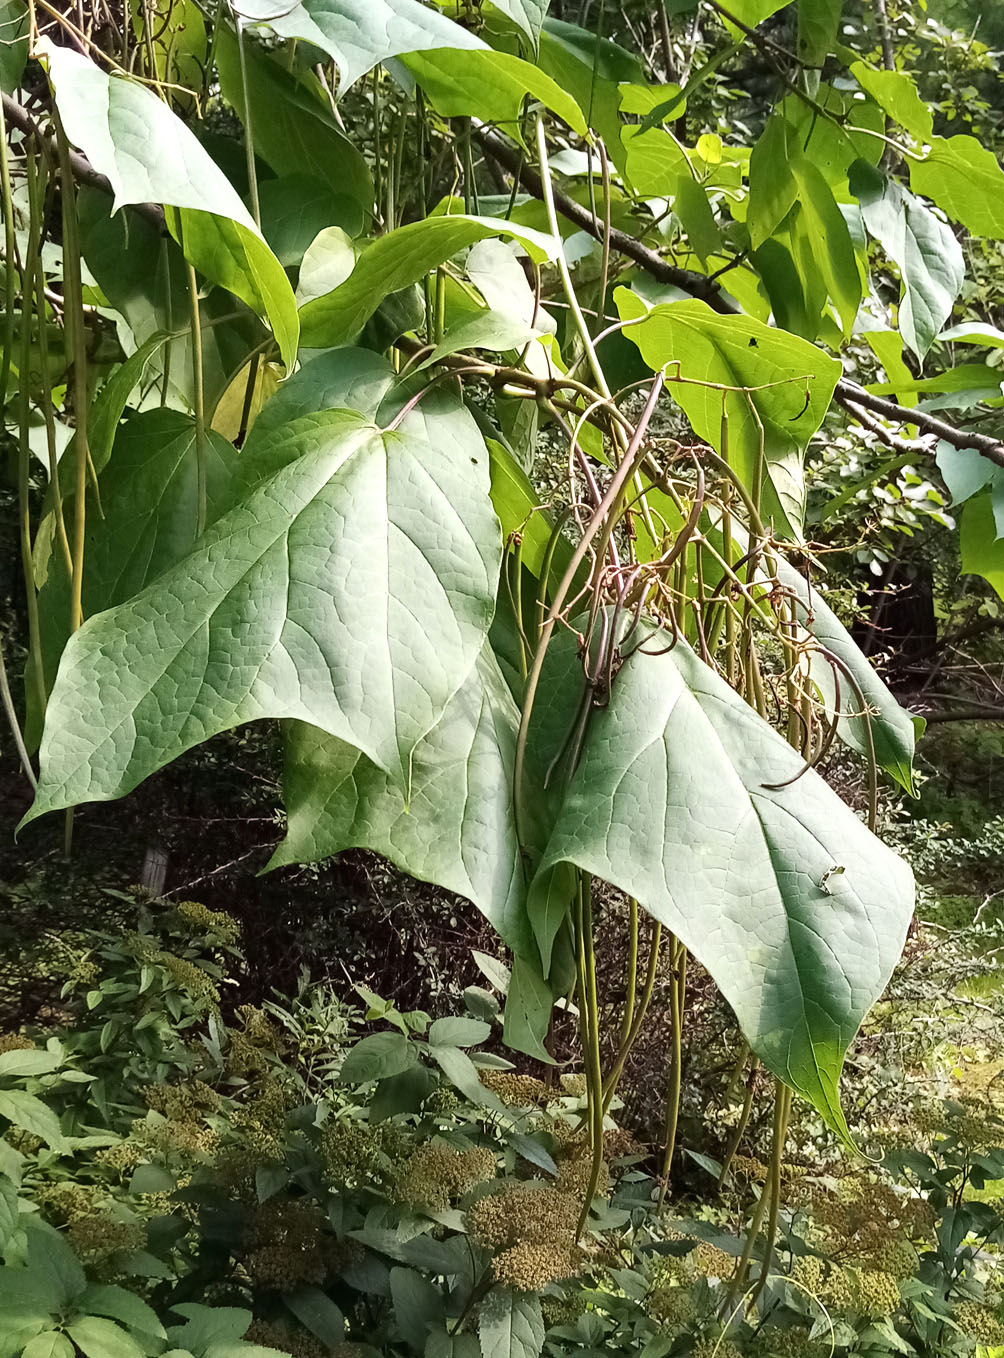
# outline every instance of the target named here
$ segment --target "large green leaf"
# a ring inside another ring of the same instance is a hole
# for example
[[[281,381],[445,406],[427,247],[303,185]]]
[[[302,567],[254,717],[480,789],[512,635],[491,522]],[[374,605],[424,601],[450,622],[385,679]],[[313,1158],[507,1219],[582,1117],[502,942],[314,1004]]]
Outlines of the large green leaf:
[[[131,601],[86,621],[65,650],[46,717],[38,793],[28,819],[62,806],[120,796],[161,766],[211,735],[250,720],[281,716],[306,721],[356,746],[407,787],[413,749],[438,720],[476,661],[492,617],[501,549],[498,523],[490,506],[488,453],[472,419],[459,422],[455,397],[436,389],[422,402],[423,418],[385,433],[354,412],[330,411],[296,420],[260,452],[255,487],[206,533],[192,553]]]
[[[669,376],[749,389],[725,393],[724,403],[728,418],[728,459],[746,486],[751,487],[763,436],[765,483],[764,512],[799,535],[805,507],[801,460],[802,450],[821,424],[841,371],[839,362],[806,341],[747,317],[715,314],[707,304],[698,300],[661,304],[647,310],[643,301],[623,287],[614,295],[622,319],[638,322],[627,326],[624,333],[636,343],[646,363],[654,369],[667,368]],[[682,382],[671,384],[672,395],[685,410],[697,434],[721,452],[723,391]]]
[[[920,359],[924,358],[951,313],[964,281],[965,263],[961,248],[952,230],[917,198],[893,181],[889,181],[882,196],[875,198],[862,197],[861,206],[865,224],[900,270],[903,287],[898,320],[903,339]]]
[[[321,349],[345,343],[357,335],[385,297],[424,278],[427,273],[476,241],[499,235],[516,238],[536,260],[553,258],[558,245],[552,237],[504,220],[458,214],[433,216],[401,227],[376,239],[362,252],[349,278],[333,291],[306,304],[300,311],[304,345]]]
[[[645,85],[645,72],[637,57],[618,45],[582,27],[552,18],[547,18],[540,36],[538,64],[560,87],[572,96],[592,129],[599,133],[614,164],[623,172],[625,167],[625,157],[621,139],[620,85]]]
[[[0,0],[0,92],[11,95],[21,81],[28,55],[28,40],[29,18],[27,5],[21,0]]]
[[[539,1358],[544,1343],[545,1325],[542,1315],[540,1298],[534,1293],[515,1292],[505,1288],[496,1288],[480,1306],[478,1321],[478,1329],[482,1358]]]
[[[306,250],[321,230],[336,224],[354,238],[363,232],[364,214],[359,202],[345,194],[333,192],[327,183],[308,176],[293,174],[263,181],[259,187],[262,230],[283,266],[298,265]]]
[[[156,409],[133,415],[118,432],[108,464],[98,477],[103,517],[100,531],[92,535],[84,560],[82,602],[85,618],[132,599],[163,571],[181,561],[195,546],[198,515],[196,438],[194,421],[183,413],[168,409]],[[50,553],[39,591],[42,651],[46,691],[51,690],[62,651],[70,635],[70,584],[64,556],[54,548]],[[206,437],[207,522],[212,524],[227,505],[236,454],[230,443],[210,431]],[[33,747],[39,738],[41,714],[33,712],[28,737]],[[30,665],[26,692],[35,692]],[[66,516],[72,516],[70,502],[63,506]]]
[[[519,715],[490,648],[484,648],[476,666],[450,702],[440,721],[416,746],[412,761],[411,794],[407,801],[396,782],[353,747],[312,727],[297,722],[287,728],[284,794],[287,811],[287,836],[272,858],[270,866],[317,861],[350,847],[366,848],[385,856],[404,872],[468,898],[485,915],[505,942],[516,951],[528,950],[530,938],[525,916],[522,862],[512,820],[512,766]]]
[[[783,116],[776,114],[770,118],[752,150],[749,165],[749,191],[747,223],[753,248],[758,250],[773,233],[790,211],[798,195],[798,186],[791,169],[791,161],[800,150],[796,132]]]
[[[512,21],[526,37],[533,52],[537,50],[540,32],[544,22],[549,5],[549,0],[490,0],[491,6]]]
[[[422,87],[435,109],[444,117],[475,116],[486,122],[512,125],[519,119],[524,99],[528,95],[544,104],[578,132],[584,134],[587,128],[582,113],[574,98],[539,67],[514,55],[493,50],[465,51],[441,49],[408,55],[403,63]]]
[[[169,395],[171,402],[191,403],[193,386],[192,344],[182,329],[190,313],[186,261],[174,240],[160,235],[149,221],[128,208],[110,217],[108,195],[82,186],[78,194],[82,251],[87,265],[108,304],[122,315],[128,334],[122,337],[127,349],[144,347],[154,336],[182,330],[176,337],[152,348],[146,370],[160,375],[169,366]],[[266,340],[268,334],[257,317],[222,288],[213,288],[200,299],[204,402],[207,413],[212,411],[246,360],[250,350]],[[95,412],[111,405],[102,390],[95,403]],[[94,452],[99,457],[106,446],[104,440]],[[111,380],[118,386],[117,374]]]
[[[0,1090],[0,1117],[5,1118],[16,1127],[42,1139],[51,1149],[60,1150],[64,1148],[64,1140],[58,1117],[48,1105],[36,1096],[20,1089]]]
[[[378,64],[407,53],[440,48],[455,48],[470,51],[485,50],[486,44],[474,34],[418,0],[305,0],[291,7],[285,0],[251,0],[240,9],[246,19],[265,23],[280,36],[307,41],[332,57],[338,68],[340,96],[363,75]]]
[[[973,137],[959,134],[948,138],[935,137],[931,139],[931,151],[922,161],[910,160],[911,187],[918,193],[930,198],[951,217],[962,224],[974,235],[1004,240],[1004,174],[994,154]]]
[[[847,223],[824,176],[808,157],[799,155],[794,159],[791,169],[799,190],[798,197],[802,219],[812,247],[812,257],[840,317],[845,338],[850,335],[862,298],[862,287],[854,248]]]
[[[801,757],[682,642],[658,656],[636,652],[623,663],[607,707],[594,711],[580,760],[541,866],[542,874],[565,860],[621,888],[679,937],[709,971],[734,1010],[749,1044],[771,1071],[811,1101],[834,1131],[847,1136],[837,1086],[846,1049],[899,957],[913,905],[912,873],[811,770],[791,784],[802,765]],[[575,646],[576,640],[562,635],[551,648]]]
[[[876,69],[861,61],[851,63],[849,69],[860,85],[880,106],[893,119],[920,141],[930,141],[933,129],[933,117],[931,109],[921,97],[912,78],[903,72]]]
[[[317,77],[309,76],[300,84],[260,50],[259,46],[245,36],[244,63],[248,97],[245,101],[238,39],[230,29],[221,24],[216,32],[215,52],[222,93],[247,124],[249,105],[255,154],[261,156],[279,175],[306,174],[327,183],[334,191],[351,197],[369,211],[373,208],[373,178],[362,154],[336,124],[322,91],[311,86]]]
[[[961,566],[963,572],[979,575],[987,581],[1000,597],[1004,600],[1004,536],[999,536],[992,493],[988,491],[973,498],[966,504],[961,516],[960,535]]]
[[[45,57],[60,116],[72,139],[113,186],[115,210],[127,204],[154,202],[166,206],[168,225],[196,269],[246,302],[271,324],[284,361],[291,367],[297,350],[298,325],[292,289],[279,262],[269,248],[236,191],[179,117],[150,89],[122,76],[108,75],[86,57],[42,39],[38,49]]]

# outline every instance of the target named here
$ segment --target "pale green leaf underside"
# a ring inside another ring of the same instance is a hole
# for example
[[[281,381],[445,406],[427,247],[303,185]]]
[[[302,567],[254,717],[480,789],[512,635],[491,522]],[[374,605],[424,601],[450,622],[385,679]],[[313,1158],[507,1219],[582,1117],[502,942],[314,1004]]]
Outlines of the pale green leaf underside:
[[[800,756],[682,643],[662,656],[638,654],[628,659],[617,678],[610,706],[594,713],[581,759],[541,866],[542,873],[564,860],[615,884],[676,933],[715,978],[753,1049],[769,1069],[812,1102],[833,1129],[846,1136],[837,1085],[846,1049],[898,960],[913,906],[913,878],[906,864],[879,842],[813,771],[779,791],[765,786],[790,780],[801,768]]]
[[[378,238],[364,250],[347,280],[331,292],[304,305],[299,312],[304,346],[324,348],[346,343],[356,336],[386,296],[424,278],[428,272],[477,241],[492,237],[505,236],[517,239],[537,261],[554,257],[557,246],[552,237],[504,220],[461,215],[431,217],[406,225]]]
[[[514,951],[526,951],[530,943],[523,902],[524,894],[522,866],[511,813],[511,780],[518,712],[490,648],[486,647],[470,675],[449,703],[440,721],[416,747],[412,762],[411,800],[407,803],[399,786],[359,751],[332,736],[297,722],[287,729],[284,786],[288,833],[269,866],[318,861],[352,846],[377,851],[412,876],[436,884],[471,900]]]
[[[422,423],[384,434],[356,413],[331,411],[301,418],[275,437],[275,469],[205,534],[193,552],[129,602],[90,619],[67,645],[48,709],[41,750],[39,789],[28,819],[60,807],[119,796],[190,747],[245,721],[283,717],[304,720],[356,746],[406,786],[413,747],[434,726],[475,663],[492,618],[501,550],[499,526],[490,505],[488,454],[470,416],[458,442],[455,403],[444,393],[435,393],[450,417],[437,430],[430,396]]]
[[[168,226],[180,241],[188,259],[199,272],[233,292],[270,322],[286,365],[291,366],[297,349],[298,325],[292,289],[280,264],[269,248],[233,186],[181,119],[150,89],[122,76],[108,75],[86,57],[42,39],[37,50],[45,57],[60,116],[71,140],[83,150],[93,167],[108,177],[114,191],[114,207],[151,202],[166,206]]]
[[[487,47],[479,37],[419,0],[306,0],[291,7],[282,0],[249,0],[240,10],[246,18],[264,22],[282,37],[307,41],[328,54],[337,64],[339,95],[379,63],[409,52],[441,48],[457,48],[472,51]]]
[[[198,515],[198,478],[194,419],[165,407],[136,414],[117,432],[108,465],[101,471],[98,482],[103,515],[102,532],[96,536],[85,554],[82,591],[85,618],[131,599],[163,572],[186,556],[195,546]],[[70,635],[70,583],[64,555],[53,542],[39,588],[41,645],[47,690],[51,689],[62,650]],[[207,521],[212,524],[227,504],[236,452],[223,438],[209,430],[206,440]],[[41,718],[30,706],[32,749],[37,743]],[[27,690],[30,705],[35,703],[33,667],[29,664]],[[72,519],[71,501],[63,503],[67,519]]]

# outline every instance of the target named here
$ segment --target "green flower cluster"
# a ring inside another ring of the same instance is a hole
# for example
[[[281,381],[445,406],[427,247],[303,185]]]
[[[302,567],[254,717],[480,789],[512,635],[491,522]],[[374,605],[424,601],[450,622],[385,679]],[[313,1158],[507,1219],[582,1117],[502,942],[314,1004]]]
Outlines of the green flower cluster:
[[[324,1214],[311,1199],[274,1197],[256,1207],[248,1230],[243,1265],[256,1285],[286,1291],[305,1285],[320,1286],[332,1271],[337,1242],[326,1232]]]
[[[321,1132],[319,1150],[326,1181],[337,1190],[386,1186],[394,1171],[394,1161],[400,1159],[407,1144],[401,1129],[389,1121],[373,1125],[351,1117],[331,1118]]]
[[[519,1074],[515,1072],[489,1069],[480,1069],[478,1075],[481,1083],[507,1105],[520,1107],[537,1106],[543,1107],[555,1097],[553,1091],[542,1081],[531,1076]]]
[[[431,1141],[417,1148],[398,1169],[391,1188],[392,1195],[398,1203],[435,1210],[445,1210],[452,1202],[475,1186],[494,1179],[496,1171],[496,1154],[488,1147],[475,1147],[460,1151],[438,1141]]]
[[[240,926],[232,917],[224,912],[214,911],[195,901],[182,901],[175,906],[175,912],[180,921],[189,927],[193,934],[210,937],[222,945],[233,946],[239,942],[241,934]]]
[[[0,1054],[11,1051],[20,1050],[33,1050],[36,1044],[29,1038],[19,1033],[0,1033]]]
[[[498,1282],[520,1291],[538,1290],[552,1282],[571,1277],[580,1271],[583,1256],[575,1240],[581,1201],[559,1188],[531,1181],[507,1183],[499,1192],[481,1197],[467,1213],[468,1227],[477,1242],[494,1250],[492,1273]]]
[[[195,1079],[179,1084],[162,1083],[149,1086],[144,1091],[144,1100],[150,1108],[170,1120],[181,1121],[195,1121],[208,1112],[216,1110],[220,1103],[219,1096],[201,1080]]]
[[[962,1332],[977,1340],[980,1345],[990,1348],[1004,1346],[1004,1325],[996,1312],[988,1307],[971,1301],[963,1301],[955,1305],[954,1317]]]

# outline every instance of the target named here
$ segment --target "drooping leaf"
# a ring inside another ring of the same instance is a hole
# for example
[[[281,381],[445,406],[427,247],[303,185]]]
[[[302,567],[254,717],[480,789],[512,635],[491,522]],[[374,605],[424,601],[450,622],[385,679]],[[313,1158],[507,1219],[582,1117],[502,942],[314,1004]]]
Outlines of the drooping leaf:
[[[582,112],[573,96],[538,66],[511,54],[492,50],[461,51],[441,47],[437,50],[413,53],[402,59],[403,63],[420,85],[435,109],[444,117],[476,116],[485,121],[500,124],[517,124],[525,97],[529,95],[563,119],[574,130],[584,135],[586,127]]]
[[[83,1316],[68,1325],[67,1333],[86,1358],[143,1358],[143,1350],[131,1335],[112,1320],[96,1316]]]
[[[505,993],[503,1040],[508,1049],[522,1052],[546,1063],[554,1064],[544,1045],[555,997],[542,974],[538,955],[528,954],[514,956],[512,971]]]
[[[341,1309],[317,1286],[303,1286],[292,1292],[286,1292],[283,1297],[284,1303],[310,1333],[330,1350],[335,1349],[344,1339],[345,1322]]]
[[[862,61],[858,61],[851,64],[849,69],[863,90],[871,96],[889,116],[920,141],[930,141],[933,129],[933,117],[930,107],[921,97],[912,78],[903,72],[877,69]]]
[[[291,367],[297,350],[298,326],[292,290],[284,272],[234,189],[188,128],[151,89],[125,77],[107,74],[83,55],[42,38],[37,49],[45,57],[60,116],[73,141],[114,187],[114,210],[128,204],[154,202],[166,206],[168,225],[195,269],[232,292],[270,322],[285,363]]]
[[[809,67],[822,67],[836,39],[843,4],[843,0],[799,0],[798,5],[797,49],[800,62]]]
[[[411,768],[411,795],[408,803],[393,780],[351,746],[314,728],[297,723],[288,728],[284,788],[287,811],[287,836],[274,855],[269,866],[316,861],[353,846],[379,852],[412,876],[435,883],[472,901],[509,945],[519,950],[531,945],[523,901],[523,871],[511,815],[511,781],[518,713],[490,649],[485,650],[439,722],[415,748]]]
[[[749,1044],[769,1069],[812,1102],[833,1130],[847,1137],[837,1086],[846,1048],[898,959],[913,906],[912,873],[811,770],[790,784],[803,765],[799,755],[682,642],[662,655],[631,654],[617,676],[608,706],[593,713],[579,762],[541,867],[543,873],[565,860],[618,886],[675,933],[707,968],[732,1006]],[[551,649],[577,644],[563,635]]]
[[[961,568],[963,572],[979,575],[988,582],[1000,597],[1004,600],[1004,537],[999,536],[992,494],[988,491],[973,497],[965,506],[961,515],[960,534]]]
[[[779,555],[776,561],[778,578],[796,602],[796,614],[800,625],[841,662],[853,678],[870,713],[869,721],[858,715],[862,704],[843,674],[838,677],[841,715],[836,733],[842,741],[862,756],[868,756],[872,749],[878,766],[884,770],[908,793],[914,793],[913,766],[916,740],[923,734],[925,722],[904,709],[818,591],[810,588],[803,576]],[[817,652],[809,655],[812,678],[831,706],[835,691],[832,666]]]
[[[953,504],[960,505],[985,486],[993,482],[1004,480],[1004,469],[999,469],[989,460],[973,449],[958,449],[942,440],[938,445],[936,456],[938,468],[951,495]]]
[[[373,201],[373,178],[363,155],[334,121],[327,100],[312,74],[297,82],[261,50],[258,44],[245,35],[243,76],[237,37],[227,26],[220,24],[215,35],[215,55],[222,93],[247,125],[249,107],[255,152],[280,175],[303,174],[327,183],[333,191],[350,197],[368,211]]]
[[[52,1149],[59,1150],[64,1146],[64,1139],[58,1118],[49,1106],[36,1096],[22,1090],[0,1090],[0,1117],[5,1118],[16,1127],[40,1138]]]
[[[16,1227],[19,1215],[18,1194],[15,1184],[5,1175],[0,1175],[0,1250],[4,1249]]]
[[[798,186],[798,199],[803,220],[811,245],[816,267],[827,288],[841,321],[844,335],[850,335],[861,302],[862,288],[854,249],[847,223],[825,178],[807,156],[797,156],[792,165],[792,173]]]
[[[802,451],[821,423],[840,375],[840,363],[804,340],[746,317],[717,315],[703,302],[695,300],[658,305],[648,310],[638,296],[620,287],[614,296],[622,319],[635,321],[624,329],[652,369],[667,368],[671,375],[752,390],[727,392],[723,397],[728,419],[728,458],[746,486],[751,488],[760,451],[762,425],[765,480],[764,514],[773,514],[798,535],[805,507],[801,465]],[[723,396],[721,389],[686,385],[685,381],[670,387],[699,436],[721,452]]]
[[[620,85],[625,84],[644,85],[645,70],[636,56],[617,44],[578,25],[547,17],[540,35],[538,64],[560,87],[572,96],[590,127],[602,137],[612,161],[622,173],[625,167],[625,158],[621,140]]]
[[[994,154],[972,136],[959,134],[946,139],[939,137],[932,138],[930,151],[924,160],[910,160],[911,186],[915,192],[929,198],[955,220],[963,224],[973,235],[1004,240],[1004,174]]]
[[[29,18],[27,5],[21,0],[0,0],[0,93],[12,95],[21,80],[27,60]]]
[[[534,1293],[514,1292],[507,1288],[494,1288],[479,1310],[478,1327],[482,1358],[539,1358],[543,1348],[545,1329],[539,1297]]]
[[[461,49],[470,52],[485,49],[486,45],[479,37],[419,0],[304,0],[291,8],[285,0],[249,0],[240,10],[246,20],[264,23],[280,36],[312,43],[335,61],[339,73],[339,96],[377,64],[407,53],[445,48]]]
[[[951,229],[917,198],[893,181],[888,181],[881,197],[861,199],[862,212],[868,231],[879,240],[888,255],[899,267],[903,285],[898,319],[903,338],[919,359],[923,359],[951,313],[964,281],[965,263],[961,247]]]
[[[468,1054],[457,1047],[446,1045],[435,1045],[429,1047],[429,1054],[438,1065],[451,1084],[471,1102],[478,1106],[489,1107],[498,1112],[504,1111],[504,1107],[498,1097],[479,1080],[477,1069]]]
[[[707,266],[708,256],[721,249],[722,239],[706,191],[690,174],[680,176],[673,202],[674,211],[688,239],[691,248],[698,257],[703,267]]]
[[[82,249],[86,264],[110,306],[123,317],[137,351],[153,340],[145,371],[160,376],[169,368],[169,397],[172,404],[190,404],[193,387],[192,344],[184,333],[158,344],[153,337],[179,330],[179,318],[188,318],[190,305],[185,258],[177,244],[129,207],[109,217],[110,198],[99,190],[81,187],[77,198]],[[211,413],[252,350],[268,337],[260,319],[222,288],[213,288],[200,298],[204,401],[207,413]],[[112,394],[102,389],[95,402],[94,413],[99,440],[95,455],[102,456],[106,446],[102,434],[110,429],[103,413],[110,413]],[[118,372],[107,386],[118,387]]]
[[[86,1290],[87,1281],[83,1266],[65,1236],[37,1215],[31,1215],[26,1219],[28,1272],[44,1285],[51,1299],[53,1311],[69,1311]]]
[[[81,1299],[81,1307],[87,1314],[107,1317],[120,1322],[130,1329],[158,1339],[166,1339],[166,1333],[160,1320],[153,1308],[139,1296],[123,1287],[111,1284],[91,1284]],[[172,1176],[170,1187],[174,1188],[174,1180]]]
[[[445,1303],[440,1291],[425,1277],[413,1268],[397,1267],[391,1269],[389,1278],[394,1319],[399,1333],[412,1348],[421,1348],[430,1328],[443,1325],[446,1318]]]
[[[790,0],[736,0],[727,7],[730,15],[739,20],[748,27],[755,28],[787,4]],[[726,26],[738,37],[745,36],[742,31],[726,19]]]
[[[386,433],[351,411],[328,412],[296,421],[260,452],[255,487],[202,537],[193,552],[131,601],[88,620],[69,642],[47,712],[38,793],[29,820],[56,807],[120,796],[165,763],[212,735],[249,720],[280,716],[305,721],[355,745],[407,787],[413,748],[433,728],[476,661],[492,617],[501,549],[498,525],[488,499],[488,455],[473,420],[458,421],[455,398],[436,390],[422,404],[423,418]],[[445,414],[434,443],[423,437],[438,409]]]
[[[749,167],[749,193],[747,223],[753,248],[757,250],[764,244],[791,210],[798,194],[798,185],[791,168],[791,161],[800,149],[795,131],[783,116],[776,114],[770,118],[752,150]]]
[[[333,291],[306,304],[300,314],[304,345],[321,349],[344,343],[357,335],[384,297],[424,278],[427,273],[476,241],[499,235],[517,238],[535,260],[553,258],[557,246],[551,237],[500,219],[454,215],[430,217],[401,227],[374,240],[364,249],[348,279]]]
[[[536,53],[540,32],[548,10],[549,0],[491,0],[491,6],[512,21],[527,38],[531,52]]]

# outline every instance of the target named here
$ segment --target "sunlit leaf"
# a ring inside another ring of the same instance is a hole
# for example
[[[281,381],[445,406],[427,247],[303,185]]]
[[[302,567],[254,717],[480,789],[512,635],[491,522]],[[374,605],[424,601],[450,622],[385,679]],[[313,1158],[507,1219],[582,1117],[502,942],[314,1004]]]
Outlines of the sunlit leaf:
[[[953,219],[961,223],[975,235],[1004,240],[1004,174],[994,154],[972,136],[960,134],[947,138],[935,137],[931,139],[931,151],[922,161],[910,160],[910,185],[918,193],[931,199]]]
[[[376,65],[401,54],[440,48],[455,48],[470,51],[485,50],[486,44],[477,36],[419,0],[305,0],[291,7],[286,0],[244,0],[240,11],[246,19],[263,23],[282,37],[309,42],[333,59],[339,72],[339,96]]]
[[[697,434],[721,452],[723,399],[728,418],[728,458],[747,487],[752,487],[762,443],[766,486],[765,514],[776,513],[797,535],[805,508],[801,463],[802,451],[821,423],[840,375],[840,363],[799,338],[746,317],[717,315],[706,303],[695,300],[659,305],[647,310],[639,297],[620,287],[614,296],[622,319],[638,322],[625,327],[625,334],[637,344],[648,366],[685,380],[671,384],[671,396],[684,408]],[[718,386],[686,385],[687,377]]]
[[[167,207],[168,224],[195,269],[229,290],[270,321],[284,361],[291,366],[297,350],[298,326],[292,290],[284,272],[235,190],[189,129],[151,89],[125,77],[107,74],[83,55],[42,38],[37,50],[45,57],[60,116],[72,140],[113,186],[115,210],[127,204],[154,202]]]
[[[427,273],[476,241],[502,235],[516,238],[536,260],[553,257],[556,246],[552,237],[497,219],[460,215],[430,217],[401,227],[374,240],[362,252],[350,277],[335,290],[306,304],[300,313],[304,345],[317,348],[342,344],[356,336],[384,297],[424,278]]]

